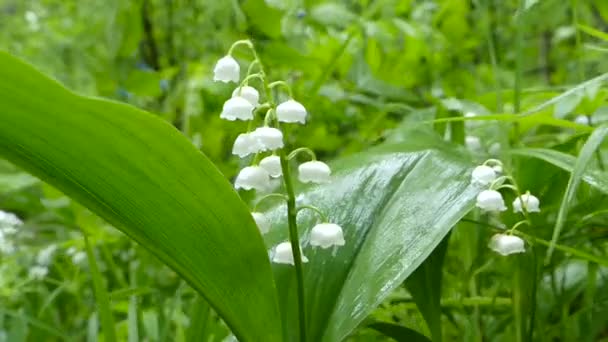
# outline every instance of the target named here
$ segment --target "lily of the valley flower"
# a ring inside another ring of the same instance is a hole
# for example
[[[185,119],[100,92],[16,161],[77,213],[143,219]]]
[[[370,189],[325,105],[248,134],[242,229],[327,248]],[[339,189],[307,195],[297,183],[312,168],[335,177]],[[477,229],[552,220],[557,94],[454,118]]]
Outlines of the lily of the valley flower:
[[[276,178],[281,176],[282,174],[282,169],[280,159],[278,156],[274,155],[263,158],[258,165],[263,168],[268,172],[271,177]]]
[[[271,224],[270,220],[262,213],[256,212],[252,212],[251,215],[253,216],[254,220],[260,231],[263,234],[267,233],[270,230]]]
[[[273,262],[281,264],[287,264],[294,265],[294,261],[292,249],[290,242],[282,242],[275,247],[274,253],[272,259]],[[307,264],[308,259],[301,253],[302,262]]]
[[[242,169],[236,178],[235,183],[235,188],[237,189],[241,188],[247,190],[255,189],[256,190],[267,190],[270,186],[270,180],[269,175],[267,171],[261,167],[257,166],[249,166]]]
[[[322,248],[328,248],[332,246],[344,246],[345,242],[342,229],[339,225],[331,223],[321,223],[314,226],[311,231],[310,238],[310,244],[313,246],[318,246]]]
[[[473,171],[471,175],[472,183],[480,185],[488,185],[492,183],[497,177],[495,170],[491,166],[481,165],[476,167]]]
[[[524,240],[518,237],[513,235],[499,234],[495,234],[491,239],[488,245],[489,248],[498,253],[504,256],[517,253],[521,253],[525,252]]]
[[[256,139],[249,133],[241,133],[236,139],[234,143],[232,153],[242,158],[250,154],[260,152],[260,147],[257,139]]]
[[[298,177],[301,182],[306,183],[310,182],[319,184],[326,183],[330,181],[331,170],[328,165],[322,162],[318,161],[311,161],[300,164],[298,168],[299,173]]]
[[[220,81],[226,83],[231,82],[238,82],[240,78],[240,67],[237,61],[231,56],[227,55],[218,60],[214,68],[214,81]]]
[[[238,96],[230,99],[225,102],[223,106],[223,109],[219,117],[230,121],[241,120],[245,121],[253,119],[253,114],[254,106],[247,100],[242,97]]]
[[[493,190],[484,190],[478,194],[476,204],[477,207],[485,211],[504,211],[507,209],[504,203],[504,201],[500,192]]]
[[[244,86],[242,87],[238,87],[233,91],[232,96],[233,97],[241,97],[249,101],[252,106],[257,107],[259,104],[259,93],[255,88],[248,86]]]
[[[514,213],[523,212],[523,208],[524,206],[527,212],[540,212],[540,207],[539,209],[540,202],[538,198],[534,196],[528,192],[516,198],[512,204],[513,206]]]
[[[270,127],[259,127],[252,132],[251,135],[257,142],[259,147],[259,151],[273,151],[282,148],[284,145],[283,140],[283,136],[282,132],[278,129]]]
[[[276,109],[276,113],[278,121],[282,122],[291,123],[300,123],[304,124],[306,121],[307,112],[304,106],[300,103],[292,99],[290,99],[278,105]]]
[[[588,116],[584,115],[578,115],[574,120],[575,123],[582,125],[590,125],[590,121]]]
[[[466,136],[465,139],[465,143],[466,147],[470,150],[475,151],[481,150],[482,146],[480,138],[476,136]]]

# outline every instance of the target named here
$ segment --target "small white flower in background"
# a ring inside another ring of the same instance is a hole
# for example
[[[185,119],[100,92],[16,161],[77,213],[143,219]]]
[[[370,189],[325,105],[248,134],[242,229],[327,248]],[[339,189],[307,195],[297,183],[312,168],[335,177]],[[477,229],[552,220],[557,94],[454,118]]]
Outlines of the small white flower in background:
[[[342,229],[339,225],[331,223],[322,223],[314,226],[311,231],[310,236],[310,244],[313,246],[318,246],[322,248],[328,248],[332,246],[344,246],[345,242]]]
[[[578,115],[574,120],[575,123],[582,125],[590,125],[590,121],[588,116],[584,115]]]
[[[263,158],[258,165],[263,168],[268,172],[270,176],[274,178],[279,177],[282,175],[282,171],[280,159],[278,156],[274,155]]]
[[[306,121],[307,112],[304,106],[300,103],[292,99],[290,99],[278,105],[276,109],[276,113],[278,121],[288,123],[300,123],[304,124]]]
[[[482,149],[481,141],[479,137],[473,136],[466,136],[465,139],[465,144],[468,149],[473,151],[477,151]]]
[[[496,156],[498,156],[500,153],[502,148],[500,143],[496,142],[490,145],[488,149],[489,154]]]
[[[86,259],[87,257],[86,253],[82,251],[77,251],[79,252],[75,252],[72,256],[72,262],[77,265],[79,265],[83,263]]]
[[[281,264],[287,264],[294,265],[294,261],[292,249],[290,242],[282,242],[275,247],[274,252],[272,259],[273,262]],[[308,259],[301,253],[302,262],[307,264]]]
[[[259,144],[258,140],[249,133],[242,133],[236,138],[233,147],[232,154],[237,155],[242,158],[250,154],[259,152],[261,150],[261,146]]]
[[[504,201],[500,192],[493,190],[484,190],[478,194],[476,204],[477,207],[485,211],[504,211],[507,209],[504,203]]]
[[[488,185],[492,183],[497,177],[495,170],[492,167],[484,165],[480,165],[473,170],[471,175],[472,183],[480,185]]]
[[[318,161],[311,161],[300,164],[298,168],[299,173],[298,177],[301,182],[306,183],[310,182],[319,184],[326,183],[330,181],[331,170],[328,165],[322,162]]]
[[[252,106],[257,107],[259,104],[259,93],[255,88],[248,86],[244,86],[242,87],[238,87],[233,91],[232,96],[233,97],[241,97],[249,101]]]
[[[0,227],[11,226],[18,226],[23,224],[23,223],[15,214],[8,212],[7,212],[0,210]]]
[[[48,268],[45,266],[36,265],[32,267],[31,267],[29,271],[29,277],[33,279],[40,280],[44,278],[48,273]]]
[[[57,247],[56,245],[50,245],[44,248],[45,249],[40,250],[36,258],[37,263],[45,266],[50,264],[52,260],[52,257]]]
[[[251,214],[253,218],[261,233],[263,234],[267,233],[270,229],[271,227],[271,223],[269,219],[263,213],[257,212],[252,212]]]
[[[235,181],[235,188],[237,189],[241,188],[247,190],[255,189],[258,190],[267,190],[270,186],[270,178],[268,172],[264,169],[258,166],[249,166],[242,169],[238,175]]]
[[[489,248],[498,253],[504,256],[517,253],[521,253],[525,252],[524,240],[516,236],[503,234],[495,234],[491,239],[488,245]]]
[[[538,198],[534,196],[527,192],[514,200],[512,204],[513,205],[513,209],[515,213],[523,212],[524,205],[527,212],[540,212],[540,207],[539,209],[540,202]]]
[[[5,255],[11,254],[15,251],[15,247],[12,241],[11,241],[6,237],[4,232],[0,229],[0,254],[7,254]]]
[[[249,101],[242,97],[237,96],[230,99],[225,102],[223,106],[223,109],[219,117],[230,121],[241,120],[245,121],[253,119],[253,113],[254,107]]]
[[[227,83],[232,81],[233,82],[238,82],[240,78],[240,67],[237,61],[231,56],[227,55],[218,60],[214,68],[214,81],[219,81]]]
[[[270,127],[260,127],[251,132],[252,137],[257,140],[260,151],[273,151],[281,148],[284,146],[283,139],[283,133],[278,129]]]

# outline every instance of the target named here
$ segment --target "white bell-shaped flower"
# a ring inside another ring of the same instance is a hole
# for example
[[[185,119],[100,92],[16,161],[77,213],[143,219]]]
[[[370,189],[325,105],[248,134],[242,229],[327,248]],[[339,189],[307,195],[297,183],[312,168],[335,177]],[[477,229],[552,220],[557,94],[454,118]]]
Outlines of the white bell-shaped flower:
[[[310,182],[319,184],[326,183],[330,181],[331,170],[328,165],[322,162],[318,161],[309,161],[299,165],[298,170],[299,172],[298,177],[301,182],[306,183]]]
[[[278,121],[282,122],[291,123],[300,123],[304,124],[306,122],[307,112],[304,106],[300,103],[292,99],[290,99],[278,105],[276,109],[276,113]]]
[[[251,135],[256,140],[261,151],[273,151],[281,148],[284,146],[283,139],[283,133],[278,129],[270,127],[259,127],[252,132]]]
[[[574,120],[575,123],[582,125],[590,125],[590,121],[588,116],[584,115],[578,115]]]
[[[230,121],[241,120],[247,121],[253,119],[253,113],[254,107],[249,101],[242,97],[237,96],[229,99],[224,103],[220,118],[225,119]]]
[[[466,136],[465,139],[465,145],[469,150],[474,151],[478,151],[482,149],[482,146],[480,138],[476,136]]]
[[[504,211],[507,209],[504,203],[503,198],[499,191],[491,190],[484,190],[478,194],[476,204],[477,207],[485,211]]]
[[[514,213],[523,212],[523,208],[524,206],[527,212],[540,212],[540,207],[539,209],[540,202],[538,198],[534,196],[527,192],[514,200],[512,204],[513,206]]]
[[[281,176],[282,174],[282,169],[281,164],[280,157],[276,156],[277,155],[274,155],[263,158],[258,165],[263,168],[268,172],[271,177],[276,178]]]
[[[240,67],[237,61],[231,56],[227,55],[218,60],[214,68],[214,81],[220,81],[226,83],[231,82],[238,82],[240,78]]]
[[[257,212],[252,212],[251,215],[253,216],[254,220],[260,231],[263,234],[267,233],[270,229],[271,227],[271,223],[269,219],[263,213]]]
[[[264,169],[258,166],[248,166],[241,170],[236,178],[235,183],[235,188],[237,189],[241,188],[247,190],[255,189],[264,191],[270,187],[270,178],[268,172]]]
[[[294,261],[292,249],[290,242],[282,242],[275,247],[274,252],[272,259],[274,263],[294,265]],[[307,257],[301,254],[302,262],[307,264],[308,260]]]
[[[8,212],[7,212],[0,210],[0,227],[5,226],[18,226],[23,224],[23,223],[15,214]]]
[[[255,88],[248,86],[244,86],[242,87],[238,87],[233,91],[232,96],[233,97],[242,97],[246,99],[248,101],[256,108],[259,104],[259,93]]]
[[[525,252],[525,246],[524,240],[518,237],[513,235],[499,234],[495,234],[491,239],[488,245],[489,248],[498,253],[504,256],[517,253],[521,253]]]
[[[318,246],[322,248],[328,248],[332,246],[345,246],[345,241],[342,228],[339,225],[331,223],[321,223],[314,226],[311,231],[310,236],[310,244],[313,246]]]
[[[249,133],[242,133],[236,138],[232,150],[232,154],[237,155],[242,158],[250,154],[255,153],[261,151],[261,147],[259,144],[258,140]]]
[[[491,184],[497,177],[497,175],[495,171],[492,167],[484,165],[480,165],[475,168],[472,172],[471,177],[473,184],[483,185],[483,186]]]

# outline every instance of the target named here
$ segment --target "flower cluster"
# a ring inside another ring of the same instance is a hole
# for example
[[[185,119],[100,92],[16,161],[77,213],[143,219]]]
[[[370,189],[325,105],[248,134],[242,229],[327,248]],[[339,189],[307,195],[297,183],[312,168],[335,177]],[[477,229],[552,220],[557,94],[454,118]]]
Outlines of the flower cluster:
[[[249,131],[239,134],[233,144],[232,154],[242,158],[254,155],[251,163],[239,171],[234,183],[236,189],[266,191],[272,188],[272,178],[281,179],[286,188],[291,188],[290,161],[302,152],[307,153],[312,159],[302,163],[297,168],[297,179],[303,183],[323,184],[331,181],[331,168],[326,164],[317,160],[314,152],[307,148],[298,148],[287,154],[281,124],[303,124],[307,122],[308,112],[302,104],[294,99],[289,85],[283,81],[269,82],[251,40],[234,42],[227,55],[218,60],[214,69],[214,80],[227,83],[232,82],[238,83],[231,96],[224,104],[219,118],[231,121],[250,121]],[[316,210],[324,220],[312,228],[310,235],[310,245],[325,248],[345,245],[342,228],[337,224],[329,223],[318,209],[310,206],[305,206],[294,210],[306,208]],[[272,258],[273,262],[293,265],[296,252],[292,248],[298,247],[299,243],[282,242],[275,247]],[[241,80],[241,69],[239,64],[232,56],[232,50],[239,45],[245,45],[253,52],[254,60],[249,66],[246,76]],[[270,231],[272,223],[267,216],[254,210],[252,216],[262,235]],[[288,99],[279,103],[275,99],[273,91],[274,87],[281,87],[287,90]],[[261,89],[265,95],[263,100],[259,90],[248,83],[256,78],[261,84]],[[260,112],[263,116],[263,125],[253,129],[256,117]],[[294,194],[271,194],[264,197],[279,196],[286,198]],[[305,262],[309,261],[301,252],[300,261]]]
[[[504,188],[514,190],[518,195],[512,203],[513,213],[522,213],[526,219],[520,222],[510,229],[507,234],[496,234],[490,239],[489,248],[504,256],[511,254],[525,252],[524,241],[519,237],[512,234],[520,224],[524,223],[529,224],[527,217],[529,213],[540,212],[540,203],[539,199],[528,192],[521,195],[519,189],[514,185],[513,177],[502,175],[503,169],[502,163],[499,160],[491,159],[478,166],[472,171],[471,178],[472,183],[481,187],[485,188],[478,193],[475,206],[486,212],[502,212],[507,210],[503,197],[499,190]],[[512,184],[505,184],[506,181],[511,181]]]
[[[17,227],[22,225],[23,223],[17,216],[11,213],[0,210],[0,254],[12,254],[16,250],[13,238],[17,231]]]

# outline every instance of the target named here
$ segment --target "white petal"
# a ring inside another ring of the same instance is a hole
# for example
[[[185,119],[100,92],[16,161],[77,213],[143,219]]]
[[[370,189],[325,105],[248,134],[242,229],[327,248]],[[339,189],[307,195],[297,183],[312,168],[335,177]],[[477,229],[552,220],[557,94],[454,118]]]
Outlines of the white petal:
[[[528,193],[526,193],[515,199],[512,204],[513,206],[514,213],[523,212],[522,206],[525,205],[526,211],[529,212],[540,212],[540,207],[539,209],[540,202],[538,198]]]
[[[292,99],[286,101],[282,103],[277,106],[276,111],[277,118],[280,122],[293,123],[300,123],[304,124],[306,121],[307,112],[304,106],[300,103]]]
[[[322,162],[318,161],[311,161],[300,164],[298,168],[299,174],[298,176],[300,181],[304,183],[312,182],[313,183],[326,183],[330,181],[331,170],[328,165]]]
[[[258,166],[249,166],[242,169],[236,178],[235,183],[235,188],[239,189],[240,188],[247,190],[255,189],[264,191],[270,187],[270,178],[268,172],[264,169]]]
[[[282,148],[284,145],[283,140],[283,136],[282,132],[278,129],[270,127],[259,127],[251,133],[252,137],[257,140],[258,144],[260,147],[260,151],[273,151]]]
[[[590,121],[588,116],[582,115],[578,115],[574,120],[575,123],[582,125],[590,125]]]
[[[294,265],[294,261],[293,254],[290,242],[283,242],[275,247],[274,252],[272,259],[273,263],[285,264],[289,264]],[[307,264],[308,259],[301,253],[302,262]]]
[[[259,166],[265,169],[270,175],[272,177],[277,178],[275,177],[280,177],[282,174],[282,169],[280,159],[278,156],[273,155],[264,158],[260,161]]]
[[[525,245],[524,240],[516,236],[503,234],[495,234],[491,239],[488,245],[489,248],[498,253],[504,256],[517,253],[521,253],[525,252]]]
[[[475,136],[466,136],[465,139],[465,143],[466,147],[470,150],[475,151],[481,150],[482,147],[480,138]]]
[[[496,173],[493,168],[485,165],[480,165],[475,168],[472,172],[471,176],[472,180],[472,183],[485,186],[491,184],[497,177]]]
[[[255,108],[259,105],[259,93],[255,88],[248,86],[244,86],[242,87],[237,87],[234,91],[233,90],[232,97],[242,97],[249,101]]]
[[[226,83],[231,82],[238,82],[240,78],[240,67],[237,61],[233,57],[229,56],[225,56],[218,60],[214,68],[214,81],[221,81]]]
[[[270,229],[271,227],[271,223],[269,219],[262,213],[257,212],[253,212],[251,213],[261,233],[263,234],[267,233]]]
[[[235,141],[233,147],[232,153],[242,158],[250,154],[260,152],[260,147],[256,139],[252,137],[250,133],[243,133],[238,136]]]
[[[484,190],[478,194],[477,199],[476,206],[481,209],[485,211],[505,211],[506,209],[502,195],[498,192],[494,190]]]
[[[230,121],[239,120],[252,120],[254,107],[251,103],[242,97],[234,97],[224,102],[223,109],[219,117]]]
[[[318,246],[322,248],[328,248],[332,246],[341,246],[345,245],[345,242],[342,229],[339,225],[331,223],[322,223],[314,226],[311,231],[310,240],[310,244],[313,246]]]

